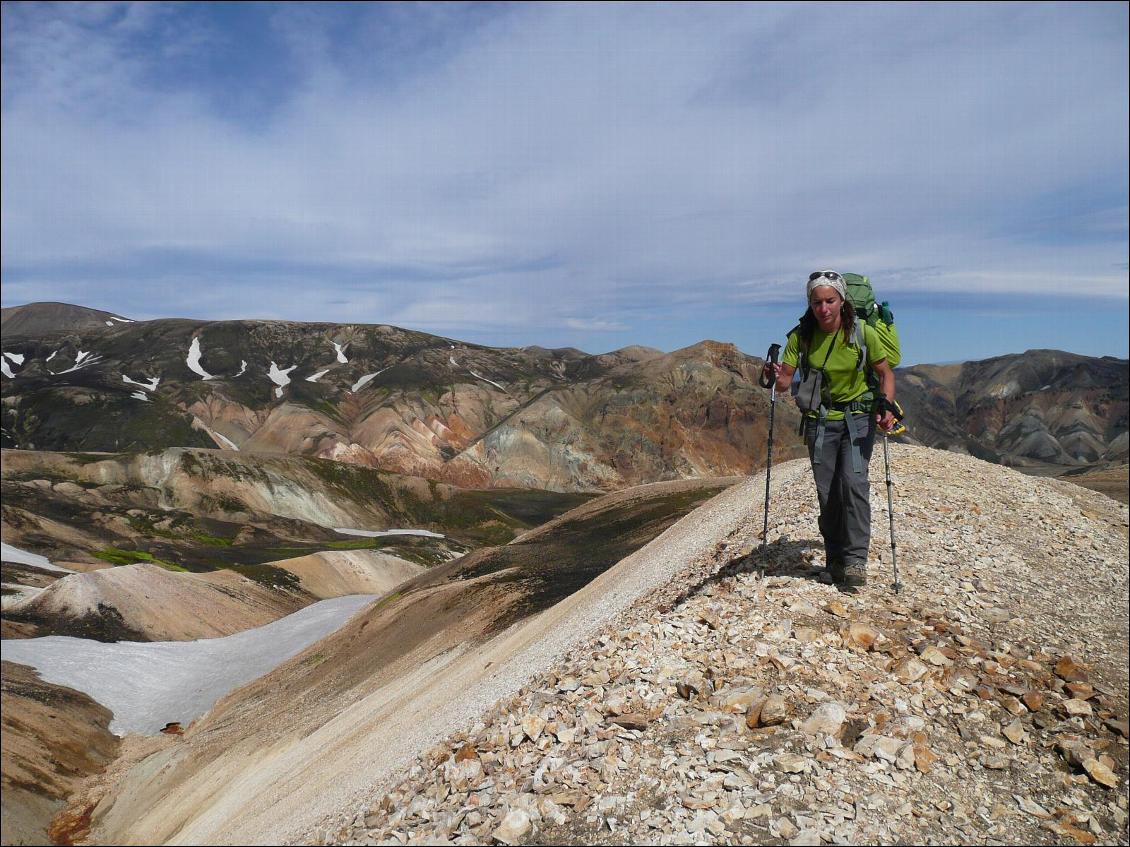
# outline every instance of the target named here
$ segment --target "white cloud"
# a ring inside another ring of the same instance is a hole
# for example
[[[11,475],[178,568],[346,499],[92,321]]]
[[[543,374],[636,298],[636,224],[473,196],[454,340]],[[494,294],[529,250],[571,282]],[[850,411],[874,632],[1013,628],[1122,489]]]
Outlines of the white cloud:
[[[879,5],[857,6],[522,4],[460,31],[467,7],[374,7],[357,24],[353,43],[344,47],[330,17],[305,6],[274,6],[275,60],[295,78],[274,109],[244,124],[213,107],[218,92],[146,82],[153,58],[129,49],[138,33],[163,26],[162,55],[209,48],[217,33],[189,26],[183,43],[169,37],[167,8],[105,7],[82,11],[112,21],[102,26],[55,8],[5,13],[3,228],[8,290],[85,303],[113,275],[136,288],[134,313],[344,319],[348,314],[450,334],[464,328],[566,326],[579,331],[627,328],[638,309],[793,298],[797,282],[811,267],[832,266],[886,275],[888,290],[1014,291],[1018,288],[1125,297],[1127,149],[1126,10],[1116,5]],[[270,316],[262,312],[263,290],[288,292]]]

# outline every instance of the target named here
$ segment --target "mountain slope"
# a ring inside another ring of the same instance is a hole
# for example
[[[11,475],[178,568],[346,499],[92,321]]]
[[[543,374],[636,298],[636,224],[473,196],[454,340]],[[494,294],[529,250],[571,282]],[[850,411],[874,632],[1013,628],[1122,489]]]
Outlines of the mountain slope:
[[[728,345],[708,341],[668,355],[638,347],[592,357],[574,350],[488,348],[384,325],[344,325],[283,322],[158,320],[47,335],[5,333],[3,446],[41,450],[119,451],[212,446],[228,451],[271,452],[334,459],[471,487],[523,487],[569,491],[607,490],[657,480],[749,472],[763,461],[768,396],[755,383],[760,362]],[[782,409],[781,454],[801,455],[787,419],[796,412]]]
[[[24,336],[35,336],[72,331],[97,330],[133,322],[129,319],[116,314],[80,306],[56,302],[41,302],[0,309],[0,329],[5,337]]]
[[[992,461],[1029,468],[1055,466],[1066,469],[1103,462],[1125,462],[1130,390],[1130,362],[1109,357],[1098,359],[1051,350],[1031,350],[1026,353],[949,366],[922,365],[898,370],[898,396],[907,413],[913,435],[928,446],[964,451]]]
[[[449,620],[444,641],[428,650],[374,655],[362,631],[382,631],[451,607],[441,585],[426,582],[223,702],[183,738],[119,763],[122,779],[97,809],[93,835],[98,843],[396,840],[603,841],[820,839],[870,842],[987,841],[1044,843],[1090,829],[1118,842],[1126,839],[1126,816],[1109,788],[1125,783],[1127,691],[1127,510],[1074,486],[923,448],[894,447],[901,595],[890,593],[881,469],[872,471],[875,526],[871,585],[855,596],[842,596],[819,580],[814,491],[804,461],[774,469],[769,546],[757,552],[763,479],[735,486],[560,603],[496,635],[483,618],[468,632]],[[465,579],[478,613],[506,608],[506,568]],[[296,716],[307,724],[303,740],[288,739],[285,728]],[[770,572],[763,583],[742,564]]]

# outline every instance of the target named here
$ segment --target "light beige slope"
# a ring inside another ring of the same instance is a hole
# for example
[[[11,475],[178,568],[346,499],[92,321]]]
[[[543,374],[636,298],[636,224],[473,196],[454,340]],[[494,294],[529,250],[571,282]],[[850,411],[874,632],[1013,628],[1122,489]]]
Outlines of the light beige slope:
[[[11,609],[16,612],[46,620],[62,618],[76,620],[91,616],[104,616],[108,607],[116,611],[125,627],[153,641],[171,641],[221,637],[272,622],[307,605],[311,598],[273,590],[233,572],[224,570],[206,574],[174,573],[155,565],[145,563],[70,575],[54,582],[33,598]]]
[[[724,491],[561,603],[484,641],[475,641],[500,614],[500,609],[522,598],[506,586],[506,572],[417,591],[411,604],[377,606],[266,677],[222,700],[204,720],[202,732],[191,730],[177,745],[138,760],[118,763],[116,782],[95,813],[96,843],[269,844],[308,841],[321,820],[357,805],[369,791],[455,727],[471,722],[492,703],[517,691],[532,675],[551,666],[575,644],[609,622],[645,594],[706,557],[755,509],[763,483],[752,480]],[[316,680],[347,672],[360,661],[350,654],[361,649],[374,669],[333,699],[323,696]],[[445,618],[450,617],[450,626],[424,627],[431,634],[405,649],[390,646],[382,635],[398,625],[401,634],[411,635],[410,622]],[[775,487],[808,471],[798,462],[774,470]],[[477,587],[471,615],[454,616],[451,603]]]
[[[298,575],[301,589],[319,599],[325,599],[353,594],[384,594],[406,580],[426,570],[423,566],[389,554],[368,550],[351,551],[326,551],[270,563]]]

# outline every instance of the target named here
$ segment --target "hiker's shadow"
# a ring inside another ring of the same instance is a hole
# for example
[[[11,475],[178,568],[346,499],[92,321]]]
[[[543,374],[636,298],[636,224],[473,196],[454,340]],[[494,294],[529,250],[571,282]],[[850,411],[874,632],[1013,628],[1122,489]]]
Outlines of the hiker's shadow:
[[[807,539],[792,539],[784,538],[765,545],[760,545],[748,554],[731,557],[723,562],[718,570],[687,590],[681,599],[686,599],[701,592],[705,587],[742,574],[761,573],[768,577],[789,577],[820,582],[829,582],[823,562],[823,544],[819,538]]]

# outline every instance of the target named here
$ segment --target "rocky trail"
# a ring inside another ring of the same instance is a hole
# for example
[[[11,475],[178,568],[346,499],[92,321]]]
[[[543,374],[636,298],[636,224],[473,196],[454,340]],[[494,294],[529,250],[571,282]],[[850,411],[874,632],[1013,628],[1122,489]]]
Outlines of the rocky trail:
[[[353,844],[632,843],[994,843],[1127,844],[1128,559],[1126,506],[1067,483],[1033,478],[956,454],[896,444],[892,452],[901,593],[893,592],[882,452],[876,451],[872,472],[873,541],[868,585],[857,594],[843,594],[824,581],[814,491],[803,460],[775,467],[768,545],[760,546],[762,477],[739,485],[750,509],[708,555],[698,557],[526,680],[521,688],[433,746],[353,807],[330,812],[298,841]],[[663,557],[663,535],[646,550]]]

